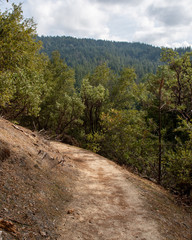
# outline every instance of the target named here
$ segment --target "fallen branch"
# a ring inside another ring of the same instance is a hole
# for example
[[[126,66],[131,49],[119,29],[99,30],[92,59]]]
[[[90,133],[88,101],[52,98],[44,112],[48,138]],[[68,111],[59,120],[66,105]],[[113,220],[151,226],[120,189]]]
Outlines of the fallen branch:
[[[28,224],[20,222],[16,220],[9,218],[9,220],[16,223],[20,225],[27,226],[32,226],[32,224]]]
[[[0,228],[4,230],[12,235],[17,239],[19,239],[19,234],[16,229],[15,225],[10,221],[7,221],[3,219],[0,219]]]
[[[17,126],[13,124],[12,125],[13,127],[18,130],[22,132],[23,132],[23,130]]]

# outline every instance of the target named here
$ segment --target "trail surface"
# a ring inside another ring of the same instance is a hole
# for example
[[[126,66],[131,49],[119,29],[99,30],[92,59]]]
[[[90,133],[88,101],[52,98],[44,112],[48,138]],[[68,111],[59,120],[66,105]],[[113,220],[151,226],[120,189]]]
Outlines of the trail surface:
[[[176,204],[174,197],[162,188],[151,182],[136,175],[108,160],[94,153],[75,147],[56,142],[51,142],[38,133],[14,124],[0,117],[0,239],[11,240],[17,239],[27,240],[96,240],[192,240],[192,230],[190,210]]]
[[[169,195],[156,185],[144,180],[143,180],[118,166],[114,163],[98,155],[82,149],[66,145],[60,143],[52,142],[52,146],[59,150],[59,151],[70,159],[71,167],[78,169],[76,183],[74,189],[72,189],[73,195],[73,199],[69,206],[68,212],[64,216],[59,227],[60,236],[59,240],[74,240],[78,239],[87,240],[154,240],[170,239],[172,240],[191,239],[190,227],[190,216],[174,205]]]

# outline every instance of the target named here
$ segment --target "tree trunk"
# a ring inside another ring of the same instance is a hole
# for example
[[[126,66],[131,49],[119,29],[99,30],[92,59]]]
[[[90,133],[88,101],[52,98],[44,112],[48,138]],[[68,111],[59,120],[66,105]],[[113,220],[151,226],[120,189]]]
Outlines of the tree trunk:
[[[159,145],[158,160],[158,184],[161,184],[161,170],[162,154],[162,141],[161,126],[161,106],[159,103],[159,134],[158,132],[159,136]]]
[[[158,115],[159,119],[159,127],[158,131],[159,139],[159,143],[158,160],[158,184],[161,184],[162,170],[162,132],[161,134],[162,126],[162,106],[163,108],[162,103],[162,88],[164,83],[164,79],[163,78],[160,80],[159,93],[159,104],[158,111],[159,117]]]

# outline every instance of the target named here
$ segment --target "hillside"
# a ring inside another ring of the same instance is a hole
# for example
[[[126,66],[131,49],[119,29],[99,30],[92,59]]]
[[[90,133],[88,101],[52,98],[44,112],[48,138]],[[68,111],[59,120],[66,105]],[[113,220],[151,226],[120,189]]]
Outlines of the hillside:
[[[158,186],[146,180],[140,178],[102,157],[89,151],[75,147],[47,140],[38,133],[29,130],[0,118],[0,223],[0,237],[7,240],[16,239],[61,239],[73,240],[77,239],[92,240],[101,239],[106,240],[119,239],[124,240],[131,239],[138,239],[157,240],[165,239],[176,240],[191,239],[191,218],[184,208],[176,205],[173,197],[167,192]]]
[[[48,36],[46,37],[42,36],[37,38],[43,42],[43,52],[47,53],[50,58],[52,51],[59,51],[62,59],[64,59],[69,66],[75,69],[76,73],[76,77],[79,86],[79,82],[84,75],[94,70],[96,66],[104,62],[107,62],[109,67],[117,73],[124,67],[134,67],[136,71],[138,78],[139,82],[145,74],[151,72],[155,72],[157,68],[160,63],[160,57],[161,49],[158,47],[153,47],[153,46],[141,43],[116,42],[100,40],[86,39],[78,39],[70,37],[58,37],[60,36],[52,37]]]
[[[60,218],[66,210],[67,205],[71,200],[72,195],[69,190],[72,186],[74,176],[74,172],[67,163],[64,168],[59,166],[65,156],[59,153],[59,151],[50,146],[50,142],[46,140],[37,134],[21,127],[13,124],[3,119],[0,119],[0,228],[3,233],[3,240],[6,239],[57,239],[58,234],[56,227]],[[14,224],[10,229],[9,225],[10,223]],[[4,224],[2,220],[8,221]],[[4,231],[8,228],[8,232]]]
[[[72,67],[75,71],[75,75],[78,88],[80,85],[83,77],[87,74],[91,72],[100,64],[106,62],[111,70],[112,69],[115,73],[119,73],[124,67],[132,67],[135,69],[137,76],[137,81],[140,82],[146,74],[151,73],[155,73],[159,65],[161,65],[160,56],[162,51],[160,47],[156,47],[148,44],[136,42],[120,42],[101,40],[87,39],[83,39],[71,37],[61,36],[38,36],[37,39],[42,41],[43,45],[42,52],[46,53],[50,58],[53,51],[59,51],[62,59],[64,59],[68,66]],[[187,52],[191,52],[191,47],[186,47],[184,48],[180,48],[174,49],[181,54]]]

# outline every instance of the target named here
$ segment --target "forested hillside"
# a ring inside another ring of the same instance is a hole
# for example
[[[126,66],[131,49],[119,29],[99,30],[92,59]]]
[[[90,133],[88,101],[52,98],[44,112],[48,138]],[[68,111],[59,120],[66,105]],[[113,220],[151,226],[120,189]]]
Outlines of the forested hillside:
[[[173,191],[182,194],[190,195],[192,187],[192,74],[191,52],[187,52],[180,55],[176,50],[153,48],[147,45],[137,43],[131,44],[89,40],[78,40],[71,38],[44,38],[47,42],[47,50],[50,43],[49,57],[41,52],[41,42],[36,40],[36,26],[32,19],[24,19],[20,5],[13,5],[13,10],[8,12],[0,13],[0,44],[1,48],[0,55],[0,114],[5,118],[37,130],[43,130],[63,141],[72,139],[83,147],[99,153],[121,164],[128,166],[138,173],[159,183]],[[139,66],[147,72],[152,72],[145,76],[145,81],[139,82],[134,66],[134,59]],[[63,48],[62,39],[70,42],[70,47]],[[71,68],[74,64],[77,69],[76,74],[80,74],[76,85],[75,69]],[[158,62],[160,58],[162,63],[153,74]],[[81,51],[76,51],[75,44],[80,44]],[[132,52],[132,57],[128,57],[128,51]],[[59,51],[50,52],[57,47]],[[81,77],[88,72],[87,77]],[[72,55],[71,48],[75,48]],[[57,43],[53,41],[54,39],[58,39]],[[95,56],[90,54],[95,51]],[[95,48],[91,45],[95,43]]]
[[[69,66],[74,68],[76,72],[77,85],[80,86],[81,79],[87,74],[95,69],[98,64],[107,63],[110,69],[111,69],[117,73],[125,67],[134,67],[137,75],[137,80],[141,81],[145,74],[150,72],[155,73],[157,68],[160,63],[160,58],[161,48],[155,47],[145,44],[138,43],[116,42],[99,40],[87,39],[78,39],[70,37],[59,37],[43,36],[37,38],[43,42],[43,47],[42,51],[48,54],[50,58],[53,51],[59,51],[62,59],[64,59]]]

